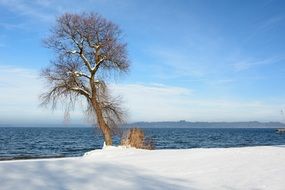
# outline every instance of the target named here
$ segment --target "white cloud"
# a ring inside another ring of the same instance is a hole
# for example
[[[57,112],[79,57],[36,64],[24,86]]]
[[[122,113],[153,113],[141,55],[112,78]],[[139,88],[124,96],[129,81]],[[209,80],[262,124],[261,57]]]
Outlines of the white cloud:
[[[47,122],[51,123],[63,121],[63,114],[61,109],[52,113],[52,111],[39,107],[39,96],[42,91],[44,86],[38,75],[38,71],[9,66],[0,66],[0,118],[0,123],[16,123],[21,122],[38,123]],[[76,111],[75,116],[79,114]]]
[[[129,110],[131,121],[158,121],[180,120],[182,119],[196,121],[234,121],[257,120],[265,121],[274,120],[280,120],[279,110],[283,107],[279,104],[273,104],[256,101],[240,101],[234,100],[212,99],[206,99],[197,97],[190,89],[172,86],[161,86],[141,84],[127,84],[121,85],[113,86],[114,94],[121,94],[124,98],[125,104]]]
[[[180,120],[182,119],[194,121],[233,121],[256,120],[266,121],[273,120],[280,120],[280,110],[285,107],[279,102],[274,103],[258,101],[241,101],[233,99],[212,99],[202,98],[198,96],[190,89],[181,87],[158,84],[111,84],[112,92],[116,95],[122,95],[125,107],[128,109],[130,122],[135,121],[159,121]],[[0,123],[26,122],[33,123],[47,122],[50,123],[58,123],[63,122],[63,110],[59,109],[53,113],[49,110],[38,107],[39,103],[38,95],[42,92],[44,86],[37,75],[39,71],[8,66],[0,66]],[[73,122],[83,122],[84,118],[79,108],[71,116]]]

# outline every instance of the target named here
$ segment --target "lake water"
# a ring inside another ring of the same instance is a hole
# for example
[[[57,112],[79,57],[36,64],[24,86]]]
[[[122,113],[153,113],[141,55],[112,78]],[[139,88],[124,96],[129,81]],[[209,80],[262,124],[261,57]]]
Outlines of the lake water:
[[[93,128],[83,128],[55,127],[51,128],[29,127],[0,127],[0,160],[39,158],[62,157],[82,156],[87,151],[101,148],[103,143],[102,137],[97,129]],[[237,147],[252,146],[275,145],[285,145],[285,134],[276,134],[274,129],[258,129],[254,128],[248,129],[232,129],[193,128],[146,128],[148,129],[143,129],[148,137],[152,138],[157,149],[179,149],[196,148]],[[119,137],[115,137],[114,141],[115,145],[119,143]]]

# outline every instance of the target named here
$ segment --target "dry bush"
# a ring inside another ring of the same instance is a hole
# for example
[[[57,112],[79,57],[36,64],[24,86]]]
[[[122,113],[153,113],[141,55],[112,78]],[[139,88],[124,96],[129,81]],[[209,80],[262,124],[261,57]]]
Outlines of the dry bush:
[[[145,138],[144,131],[138,128],[132,128],[123,133],[123,135],[121,141],[121,145],[126,146],[128,146],[141,149],[145,149],[152,150],[155,148],[154,145],[153,140],[152,142],[151,138]]]

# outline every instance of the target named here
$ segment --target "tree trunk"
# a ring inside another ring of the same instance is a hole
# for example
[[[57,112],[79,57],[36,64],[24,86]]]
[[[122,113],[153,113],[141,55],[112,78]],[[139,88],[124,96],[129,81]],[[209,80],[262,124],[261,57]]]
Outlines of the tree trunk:
[[[111,130],[107,124],[106,123],[103,116],[102,109],[99,103],[96,99],[97,98],[92,98],[92,105],[95,109],[97,121],[98,126],[100,129],[104,137],[104,142],[105,140],[106,145],[112,145],[112,137]]]

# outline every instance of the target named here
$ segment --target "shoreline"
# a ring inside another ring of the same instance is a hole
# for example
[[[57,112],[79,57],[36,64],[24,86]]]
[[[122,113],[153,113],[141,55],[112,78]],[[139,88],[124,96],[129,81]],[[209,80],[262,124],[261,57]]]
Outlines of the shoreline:
[[[64,156],[55,156],[57,157],[51,156],[47,156],[45,157],[24,157],[8,158],[4,158],[6,157],[2,158],[0,156],[0,162],[10,161],[14,161],[29,160],[35,160],[44,159],[48,159],[63,158],[68,158],[73,156],[66,157]],[[77,157],[79,156],[75,156],[73,157]]]
[[[62,158],[60,159],[67,158],[79,158],[83,157],[85,153],[84,152],[81,156],[75,155],[77,156],[50,156],[38,157],[34,156],[30,157],[26,157],[10,158],[0,157],[0,164],[1,162],[16,161],[35,160],[42,160],[53,159],[57,159]],[[168,148],[163,149],[159,149],[151,150],[152,151],[170,150],[185,150],[202,149],[227,149],[244,148],[261,147],[284,147],[285,149],[285,144],[280,144],[278,145],[265,145],[249,146],[245,146],[227,147],[205,147],[189,148],[171,149],[166,149]],[[94,149],[97,150],[95,151],[104,149],[104,147],[101,149]]]

